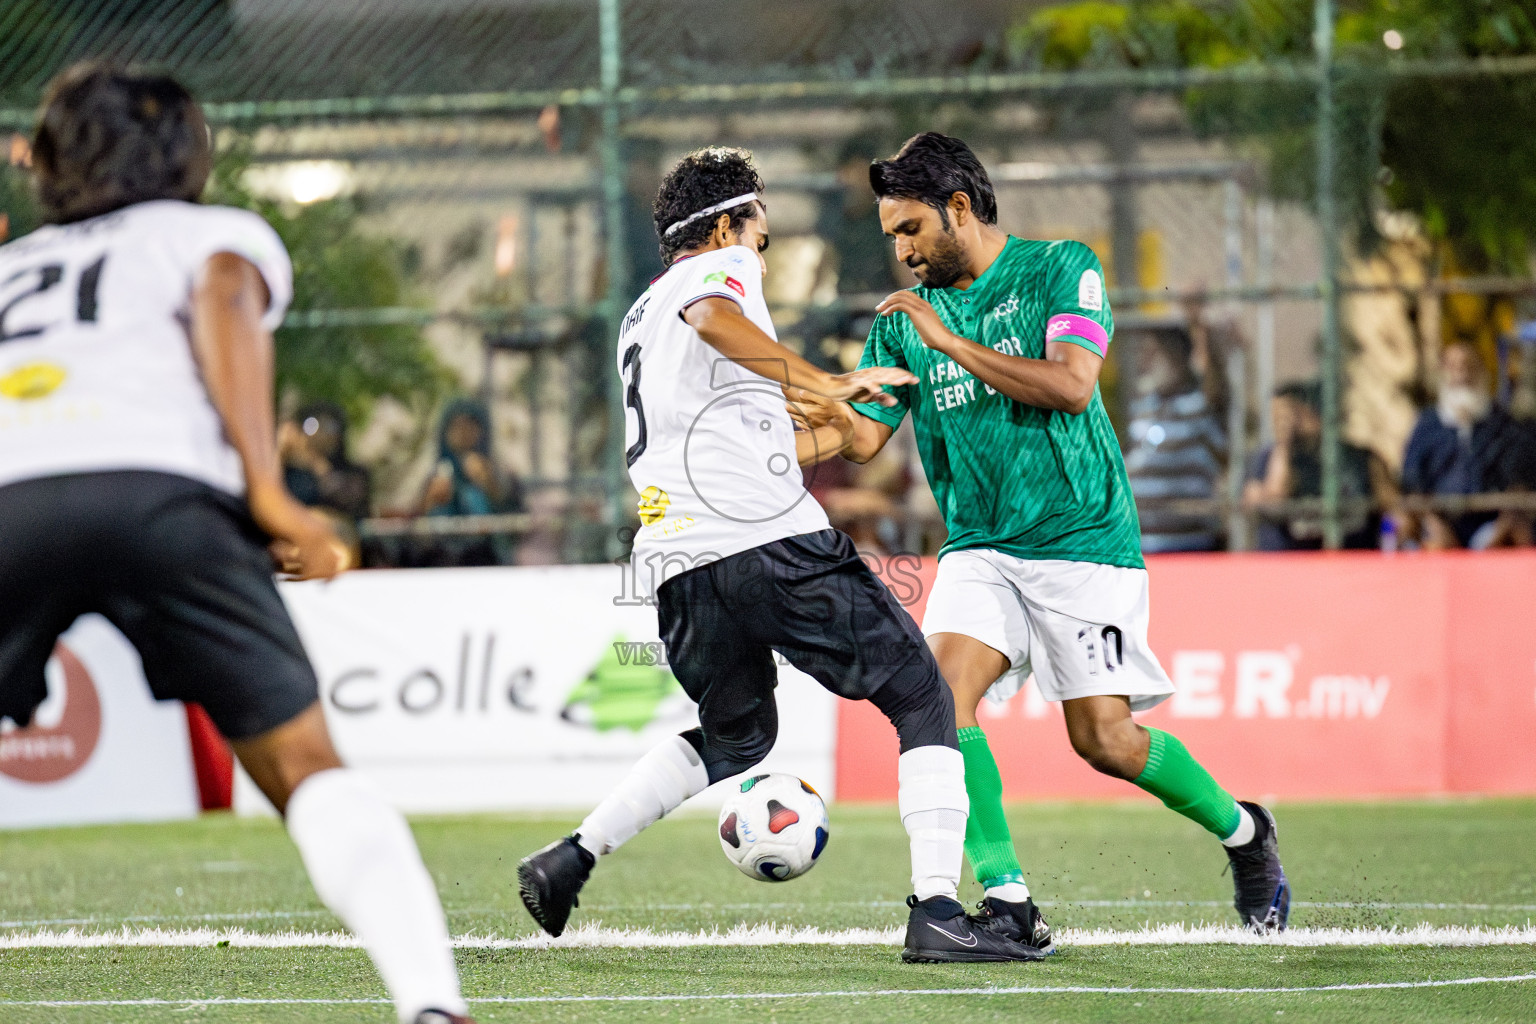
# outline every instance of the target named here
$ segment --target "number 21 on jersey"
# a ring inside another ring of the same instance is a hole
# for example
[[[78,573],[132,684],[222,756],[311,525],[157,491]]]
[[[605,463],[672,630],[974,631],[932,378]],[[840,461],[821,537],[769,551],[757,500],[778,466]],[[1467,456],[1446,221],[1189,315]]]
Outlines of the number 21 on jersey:
[[[106,255],[102,256],[73,274],[65,264],[57,262],[35,265],[13,272],[0,280],[0,344],[22,339],[39,337],[71,315],[78,323],[93,323],[97,321],[100,279],[106,263]]]

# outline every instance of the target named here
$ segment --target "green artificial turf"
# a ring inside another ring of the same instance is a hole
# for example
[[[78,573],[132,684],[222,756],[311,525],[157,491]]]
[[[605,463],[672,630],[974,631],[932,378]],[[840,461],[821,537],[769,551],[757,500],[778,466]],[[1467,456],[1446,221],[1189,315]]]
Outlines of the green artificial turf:
[[[1536,980],[1445,987],[1256,993],[1084,992],[881,994],[894,990],[977,988],[1295,989],[1536,974],[1536,950],[1529,946],[1454,947],[1070,946],[1043,964],[904,967],[895,946],[804,946],[459,950],[457,955],[470,999],[538,999],[473,1004],[479,1021],[991,1021],[1536,1021]],[[213,816],[183,824],[0,833],[0,935],[75,928],[90,934],[130,928],[242,928],[252,932],[330,931],[339,927],[310,892],[295,852],[276,822]],[[1370,928],[1417,925],[1528,925],[1536,914],[1536,801],[1284,805],[1278,810],[1284,859],[1295,889],[1294,927]],[[765,923],[834,929],[897,926],[905,919],[906,843],[893,807],[836,806],[832,841],[815,871],[780,886],[747,880],[723,859],[711,818],[685,816],[663,822],[600,865],[572,922],[683,931]],[[380,999],[383,989],[364,955],[355,949],[110,948],[0,950],[0,1020],[32,1022],[262,1021],[390,1021],[382,1003],[290,1005],[197,1004],[197,999]],[[1056,927],[1134,930],[1153,922],[1234,922],[1222,850],[1199,829],[1150,803],[1015,805],[1009,811],[1031,886]],[[517,858],[571,828],[575,818],[482,816],[417,820],[414,826],[457,935],[521,937],[535,932],[515,893]],[[27,1000],[170,1000],[176,1005],[41,1007]],[[688,996],[694,1000],[615,1001],[634,996]]]

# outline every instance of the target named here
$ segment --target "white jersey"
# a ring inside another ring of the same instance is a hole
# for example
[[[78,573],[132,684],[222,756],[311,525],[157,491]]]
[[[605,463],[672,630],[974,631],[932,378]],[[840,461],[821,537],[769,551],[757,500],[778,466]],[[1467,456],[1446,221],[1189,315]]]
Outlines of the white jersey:
[[[682,318],[686,308],[706,297],[717,296],[731,300],[770,337],[776,337],[763,294],[761,259],[752,249],[736,246],[681,259],[673,264],[631,308],[621,328],[617,354],[626,407],[626,459],[633,484],[640,495],[640,527],[634,541],[634,568],[641,588],[652,593],[664,581],[692,567],[783,538],[827,529],[829,524],[822,507],[806,492],[795,452],[794,429],[778,384],[720,355]]]
[[[263,323],[270,330],[279,324],[292,294],[291,265],[279,237],[261,218],[244,210],[153,200],[70,225],[45,227],[0,248],[0,486],[30,478],[114,470],[151,470],[186,476],[239,496],[245,491],[242,467],[203,384],[190,340],[191,298],[195,280],[211,256],[226,251],[249,260],[260,271],[271,297]]]

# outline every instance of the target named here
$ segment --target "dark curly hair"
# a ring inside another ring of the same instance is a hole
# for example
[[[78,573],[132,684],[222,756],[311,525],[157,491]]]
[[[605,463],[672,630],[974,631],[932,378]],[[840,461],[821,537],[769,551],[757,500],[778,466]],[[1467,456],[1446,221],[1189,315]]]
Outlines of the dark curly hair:
[[[961,140],[935,132],[927,132],[911,137],[894,158],[872,162],[869,173],[870,183],[877,198],[892,197],[919,201],[939,211],[945,228],[949,228],[948,205],[954,193],[963,192],[969,197],[972,210],[983,223],[995,225],[997,220],[997,204],[994,188],[983,166],[968,145]]]
[[[49,84],[31,148],[38,197],[50,222],[69,224],[140,202],[163,199],[196,200],[201,194],[212,167],[211,141],[204,116],[190,93],[171,77],[131,71],[102,62],[83,62],[63,72]]]
[[[761,193],[764,185],[749,152],[740,149],[712,147],[695,151],[682,158],[667,174],[658,191],[653,208],[653,218],[658,235],[660,256],[664,265],[670,266],[680,253],[703,244],[713,232],[717,217],[701,218],[668,235],[667,228],[715,204],[751,192]],[[739,231],[756,213],[751,202],[721,212],[730,214],[732,229]]]

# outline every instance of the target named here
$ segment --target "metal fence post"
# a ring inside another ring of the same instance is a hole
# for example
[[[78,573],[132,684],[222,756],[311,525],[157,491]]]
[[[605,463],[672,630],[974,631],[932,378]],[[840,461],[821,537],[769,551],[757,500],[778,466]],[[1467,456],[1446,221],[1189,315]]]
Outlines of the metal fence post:
[[[1228,457],[1225,485],[1227,508],[1228,551],[1246,551],[1252,547],[1248,514],[1242,504],[1248,457],[1247,440],[1248,394],[1249,387],[1246,352],[1242,345],[1235,345],[1228,354],[1225,367],[1229,400],[1227,413]]]
[[[1273,427],[1270,408],[1270,401],[1276,386],[1275,374],[1276,358],[1276,303],[1272,296],[1266,295],[1258,304],[1256,315],[1254,390],[1255,411],[1258,415],[1260,445],[1266,445],[1273,441]],[[1275,202],[1268,193],[1267,184],[1256,205],[1255,225],[1256,235],[1256,284],[1261,289],[1269,289],[1274,283],[1275,249]]]
[[[1343,545],[1339,506],[1340,486],[1342,361],[1339,297],[1339,225],[1335,192],[1336,174],[1333,48],[1335,27],[1333,0],[1315,0],[1314,44],[1317,63],[1317,171],[1318,209],[1322,262],[1321,297],[1323,302],[1321,388],[1322,447],[1321,454],[1324,547],[1334,551]]]
[[[599,0],[601,117],[601,170],[606,262],[606,288],[602,303],[601,319],[613,345],[617,346],[620,325],[631,297],[625,293],[629,278],[625,211],[626,185],[619,90],[622,82],[621,31],[622,0]],[[606,495],[610,559],[622,556],[627,546],[618,533],[627,522],[625,502],[627,475],[624,452],[625,410],[622,385],[616,374],[616,351],[607,368],[609,433],[606,467]]]

